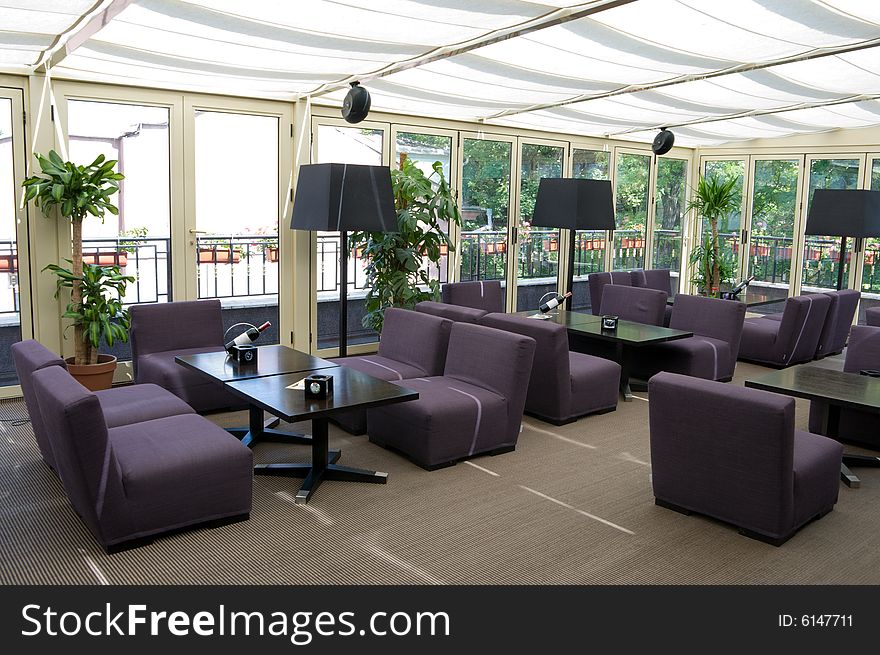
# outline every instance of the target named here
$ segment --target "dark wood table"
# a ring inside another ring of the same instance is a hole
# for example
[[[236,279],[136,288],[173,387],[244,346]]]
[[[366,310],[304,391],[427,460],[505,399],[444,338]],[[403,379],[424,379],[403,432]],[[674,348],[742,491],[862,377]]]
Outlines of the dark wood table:
[[[547,321],[562,325],[567,328],[586,323],[592,323],[601,321],[601,316],[597,316],[589,313],[566,311],[560,309],[543,314],[539,311],[532,310],[516,312],[516,315],[543,322]]]
[[[536,320],[550,320],[567,328],[570,337],[581,338],[610,344],[614,346],[614,358],[621,366],[621,374],[620,389],[625,401],[632,401],[632,390],[630,384],[630,372],[635,352],[641,347],[694,336],[691,332],[621,320],[616,330],[604,330],[601,325],[601,316],[577,312],[558,311],[547,313],[553,315],[550,319],[532,319]],[[522,316],[535,315],[534,311],[517,313]]]
[[[174,357],[177,363],[198,373],[220,385],[233,381],[272,376],[337,367],[334,363],[282,345],[268,345],[258,347],[257,366],[240,366],[223,351],[203,353]],[[244,445],[252,447],[260,441],[270,441],[306,445],[311,444],[311,436],[271,429],[280,421],[275,417],[264,423],[262,411],[250,404],[249,426],[245,428],[226,428],[230,433],[241,439]],[[253,430],[258,422],[260,426],[260,430]]]
[[[805,399],[818,404],[822,412],[822,434],[831,438],[839,438],[840,409],[845,408],[880,414],[880,379],[807,364],[802,364],[773,372],[763,376],[745,381],[745,386]],[[840,478],[849,486],[857,488],[860,484],[858,477],[853,474],[848,466],[861,466],[880,467],[880,457],[844,453]]]
[[[305,478],[294,500],[299,503],[305,503],[323,480],[341,480],[384,484],[387,480],[387,473],[341,466],[335,463],[341,455],[340,451],[328,451],[328,420],[334,413],[345,410],[360,409],[418,399],[418,393],[349,368],[338,367],[318,369],[314,372],[333,376],[333,393],[330,398],[323,400],[305,398],[303,390],[291,387],[313,371],[303,371],[298,373],[246,379],[227,382],[226,387],[260,412],[255,422],[253,412],[250,429],[256,433],[262,429],[261,415],[264,410],[289,422],[312,420],[312,452],[311,463],[286,463],[256,464],[254,474]]]
[[[756,289],[754,290],[747,288],[735,299],[743,303],[748,307],[755,307],[783,302],[788,298],[784,297],[778,297],[765,291]],[[674,305],[675,296],[670,296],[667,301],[667,305]]]

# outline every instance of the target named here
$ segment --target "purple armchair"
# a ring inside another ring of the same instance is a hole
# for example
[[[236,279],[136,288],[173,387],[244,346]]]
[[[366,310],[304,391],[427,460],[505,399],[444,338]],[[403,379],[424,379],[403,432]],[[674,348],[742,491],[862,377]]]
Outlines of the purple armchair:
[[[870,307],[865,310],[865,318],[867,326],[880,327],[880,307]]]
[[[429,314],[451,320],[455,322],[478,323],[481,318],[488,313],[484,310],[445,303],[429,301],[424,301],[419,303],[415,306],[415,310],[422,313]]]
[[[845,290],[825,292],[832,299],[819,340],[816,353],[816,359],[841,353],[846,344],[861,295],[858,291],[846,289]]]
[[[481,281],[450,283],[444,284],[441,291],[441,299],[444,303],[479,309],[487,312],[505,312],[504,290],[499,281],[494,280]]]
[[[195,414],[185,414],[108,428],[99,399],[58,366],[50,366],[33,373],[33,389],[55,458],[58,473],[71,504],[103,547],[112,552],[136,545],[155,535],[205,523],[217,524],[248,518],[251,506],[253,460],[250,450],[220,427]]]
[[[142,384],[116,387],[95,393],[109,428],[169,416],[195,413],[193,409],[173,394],[153,384]],[[54,365],[66,372],[67,368],[64,360],[47,349],[36,340],[25,340],[12,345],[11,350],[34,434],[43,459],[53,470],[57,468],[49,437],[40,412],[37,398],[32,381],[33,374],[37,371]]]
[[[666,292],[653,289],[613,285],[608,285],[603,288],[601,307],[603,314],[616,315],[621,319],[646,324],[659,326],[663,325],[668,296]]]
[[[616,271],[614,272],[602,272],[589,274],[588,281],[590,295],[591,311],[592,315],[600,315],[607,312],[601,310],[604,288],[609,285],[615,285],[632,286],[632,277],[630,273],[626,271]]]
[[[616,362],[606,359],[569,351],[568,333],[563,325],[509,314],[491,313],[482,318],[481,325],[531,337],[537,342],[525,406],[525,412],[548,422],[560,425],[571,422],[584,415],[612,411],[617,408],[621,368]]]
[[[369,439],[374,443],[399,450],[425,469],[432,469],[450,465],[460,460],[483,453],[497,454],[515,449],[521,425],[535,349],[535,339],[518,334],[465,323],[455,323],[451,330],[445,369],[442,376],[421,377],[395,383],[420,392],[418,401],[367,410]]]
[[[868,326],[852,326],[844,364],[844,371],[858,375],[862,369],[880,369],[880,327]],[[877,450],[880,449],[880,415],[841,407],[837,439]],[[822,433],[822,409],[813,401],[810,408],[809,427],[811,432]]]
[[[815,355],[831,302],[831,298],[825,294],[810,294],[787,299],[784,312],[779,320],[768,318],[751,318],[745,320],[739,355],[739,359],[781,367],[812,360]]]
[[[740,533],[778,546],[785,542],[803,525],[831,511],[837,500],[843,448],[836,441],[814,434],[795,430],[795,400],[782,395],[669,373],[660,373],[649,381],[650,399],[649,409],[652,480],[656,504],[685,514],[700,513],[740,527]]]
[[[631,272],[632,286],[659,290],[665,292],[671,297],[673,294],[671,273],[669,269],[638,269]],[[669,327],[673,306],[667,305],[665,309],[664,320],[663,325]]]
[[[198,412],[243,407],[242,401],[218,384],[176,363],[175,356],[224,351],[221,305],[219,300],[204,300],[135,305],[131,307],[131,333],[132,361],[136,383],[153,383],[171,392],[186,402]]]
[[[409,310],[390,308],[385,311],[383,328],[377,354],[339,358],[332,361],[339,364],[387,381],[396,381],[420,377],[441,375],[445,365],[450,330],[453,324],[451,320]],[[331,419],[352,434],[364,434],[367,428],[365,410],[352,410],[344,413],[338,413]]]
[[[633,374],[640,379],[648,379],[660,371],[667,371],[711,380],[728,381],[733,377],[741,339],[746,308],[745,303],[690,295],[680,294],[676,296],[674,309],[669,327],[695,333],[692,337],[651,346],[643,349],[642,357],[634,363]]]

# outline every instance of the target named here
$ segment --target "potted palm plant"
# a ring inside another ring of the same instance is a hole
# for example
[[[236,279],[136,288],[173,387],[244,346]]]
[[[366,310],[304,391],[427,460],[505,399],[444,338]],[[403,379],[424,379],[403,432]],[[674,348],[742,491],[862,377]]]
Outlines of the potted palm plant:
[[[708,178],[701,176],[693,195],[687,206],[687,210],[696,210],[701,217],[708,220],[710,229],[707,238],[695,248],[690,257],[692,272],[691,282],[707,295],[714,297],[719,296],[721,284],[729,281],[736,275],[736,267],[729,257],[722,251],[718,229],[718,220],[738,209],[741,202],[740,192],[737,188],[737,178],[718,179],[714,176]]]
[[[118,209],[109,199],[119,190],[118,182],[125,177],[114,171],[116,160],[105,160],[104,155],[99,155],[91,164],[84,166],[65,161],[53,150],[48,156],[36,155],[42,174],[31,175],[23,183],[26,201],[33,200],[45,216],[51,216],[53,208],[71,223],[72,256],[69,269],[52,263],[45,268],[58,276],[56,298],[62,289],[70,289],[70,300],[62,318],[72,319],[75,338],[75,355],[67,360],[71,374],[89,389],[109,388],[116,366],[116,358],[111,355],[98,355],[98,349],[102,341],[112,346],[115,341],[128,341],[129,317],[121,302],[127,284],[134,281],[134,277],[122,275],[119,266],[103,266],[83,263],[82,224],[87,213],[102,219],[107,211],[116,216]]]
[[[350,248],[359,250],[364,261],[368,290],[365,302],[366,312],[362,322],[365,327],[381,332],[385,309],[389,307],[412,308],[422,300],[439,300],[440,282],[431,278],[426,262],[430,265],[437,265],[444,254],[455,248],[445,231],[451,224],[460,225],[460,213],[439,161],[432,165],[432,173],[428,176],[409,159],[402,155],[399,169],[390,171],[397,213],[398,231],[391,233],[358,231],[350,235]]]

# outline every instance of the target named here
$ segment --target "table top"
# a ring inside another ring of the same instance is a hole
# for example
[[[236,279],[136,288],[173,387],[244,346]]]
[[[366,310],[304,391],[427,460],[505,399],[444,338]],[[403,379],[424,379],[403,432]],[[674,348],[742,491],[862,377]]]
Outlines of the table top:
[[[419,399],[418,392],[379,379],[343,366],[317,370],[232,381],[227,383],[226,388],[252,404],[289,422],[318,418],[325,418],[343,409],[364,408]],[[306,399],[303,390],[288,388],[313,373],[331,375],[333,379],[333,395],[326,399]]]
[[[865,411],[880,413],[880,379],[807,364],[801,364],[745,381],[745,386],[811,400],[820,400],[837,405]]]
[[[564,311],[565,310],[552,311],[545,314],[535,310],[515,312],[516,316],[529,317],[537,315],[550,317],[545,319],[534,318],[536,321],[557,323],[567,328],[587,323],[593,323],[601,321],[601,316],[597,316],[589,313]]]
[[[693,332],[686,331],[622,320],[618,320],[618,326],[616,330],[606,330],[601,327],[601,320],[575,322],[567,326],[569,333],[594,339],[625,344],[631,346],[643,346],[691,337]],[[598,320],[602,317],[592,317]]]
[[[257,367],[241,366],[228,357],[226,351],[220,351],[175,357],[176,362],[186,367],[222,382],[270,376],[336,367],[337,364],[282,345],[268,345],[258,347]]]
[[[778,303],[784,303],[787,298],[778,296],[759,289],[753,289],[749,287],[737,296],[737,300],[744,303],[748,307],[754,307]],[[667,299],[667,305],[674,305],[675,296],[672,296]]]

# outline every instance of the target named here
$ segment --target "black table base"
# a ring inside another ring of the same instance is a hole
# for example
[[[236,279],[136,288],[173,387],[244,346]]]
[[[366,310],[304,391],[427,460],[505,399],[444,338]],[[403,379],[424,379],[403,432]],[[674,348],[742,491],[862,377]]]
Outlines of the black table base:
[[[841,480],[850,488],[860,488],[860,479],[851,471],[850,467],[880,467],[880,457],[854,454],[845,452],[841,464]],[[841,409],[839,405],[821,402],[822,412],[821,424],[822,428],[822,434],[831,438],[838,439]]]
[[[299,445],[308,445],[313,442],[310,436],[299,433],[270,429],[281,422],[277,417],[272,417],[265,421],[263,411],[255,406],[249,406],[249,428],[226,428],[227,432],[240,439],[243,445],[252,448],[258,443],[263,442],[285,443]]]
[[[340,451],[328,451],[328,419],[315,417],[312,421],[312,436],[310,440],[312,447],[312,460],[311,464],[301,463],[276,463],[255,465],[254,474],[264,475],[305,478],[295,497],[296,503],[306,503],[323,480],[331,480],[386,484],[388,475],[386,472],[372,471],[342,466],[335,464],[339,457]]]

